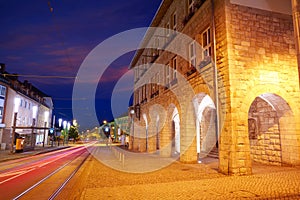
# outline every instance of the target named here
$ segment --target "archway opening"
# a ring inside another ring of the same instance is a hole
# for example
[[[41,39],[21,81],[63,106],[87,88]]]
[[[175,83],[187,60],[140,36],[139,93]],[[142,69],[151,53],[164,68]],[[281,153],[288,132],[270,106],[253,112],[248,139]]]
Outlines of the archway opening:
[[[178,110],[179,109],[175,108],[173,113],[172,116],[171,137],[172,141],[172,155],[179,155],[180,153],[180,119],[179,115]]]
[[[291,161],[288,145],[294,145],[288,141],[289,135],[293,134],[291,127],[293,123],[293,115],[291,110],[289,106],[285,100],[276,94],[267,93],[259,96],[255,98],[250,107],[248,114],[248,130],[250,146],[250,154],[253,161],[265,164],[276,165],[281,165],[284,163],[290,163]]]
[[[196,96],[193,100],[195,110],[196,118],[196,125],[197,147],[197,151],[199,159],[206,157],[209,157],[218,158],[218,137],[216,129],[216,109],[213,100],[207,95],[203,93],[201,93]]]

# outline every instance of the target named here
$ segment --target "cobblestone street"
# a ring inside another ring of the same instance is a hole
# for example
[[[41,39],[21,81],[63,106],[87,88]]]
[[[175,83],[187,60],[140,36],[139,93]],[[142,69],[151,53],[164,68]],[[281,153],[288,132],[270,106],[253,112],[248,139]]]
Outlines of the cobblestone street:
[[[253,165],[253,175],[247,176],[226,176],[217,172],[217,160],[206,160],[201,164],[184,164],[177,161],[162,169],[147,173],[128,173],[115,170],[103,165],[99,160],[92,156],[87,161],[85,165],[74,178],[70,182],[67,187],[61,194],[58,199],[240,199],[244,198],[253,199],[300,199],[300,168],[272,166],[267,166],[255,163]],[[115,159],[113,155],[111,151],[111,159]]]

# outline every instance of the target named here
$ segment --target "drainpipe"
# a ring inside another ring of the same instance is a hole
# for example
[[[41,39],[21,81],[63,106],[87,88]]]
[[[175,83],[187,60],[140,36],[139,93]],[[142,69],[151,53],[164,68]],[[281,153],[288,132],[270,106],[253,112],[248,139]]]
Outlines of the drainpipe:
[[[298,67],[299,85],[300,87],[300,0],[292,0],[292,8],[293,16],[294,30],[296,46],[297,55]]]
[[[215,9],[215,5],[214,0],[211,0],[212,8],[212,16],[211,20],[212,26],[212,30],[213,48],[213,55],[212,60],[213,70],[214,94],[215,98],[216,116],[216,133],[217,143],[216,143],[219,147],[218,142],[219,144],[219,129],[220,125],[219,118],[219,103],[218,84],[218,77],[216,61],[217,60],[216,51],[216,36],[215,15],[214,17]]]

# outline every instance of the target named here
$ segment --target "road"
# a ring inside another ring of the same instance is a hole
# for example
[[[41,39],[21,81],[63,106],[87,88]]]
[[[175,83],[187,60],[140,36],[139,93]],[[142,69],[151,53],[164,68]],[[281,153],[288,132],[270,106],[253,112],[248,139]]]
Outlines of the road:
[[[82,164],[89,154],[88,148],[94,148],[91,146],[79,146],[38,155],[28,157],[16,160],[0,163],[0,199],[39,199],[48,199],[66,180],[73,173],[76,168]]]

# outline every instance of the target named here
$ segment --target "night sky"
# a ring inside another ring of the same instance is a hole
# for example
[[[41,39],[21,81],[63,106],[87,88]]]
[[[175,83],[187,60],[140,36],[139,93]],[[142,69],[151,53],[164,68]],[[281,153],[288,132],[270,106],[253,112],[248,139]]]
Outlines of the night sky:
[[[0,22],[1,26],[0,37],[0,63],[6,63],[6,70],[10,73],[16,73],[20,75],[19,80],[27,80],[35,86],[53,98],[54,106],[54,112],[56,119],[61,118],[68,120],[72,120],[72,92],[75,78],[80,67],[87,56],[95,47],[107,39],[121,32],[136,28],[149,26],[162,0],[132,0],[128,1],[120,0],[109,1],[105,0],[65,0],[61,1],[55,0],[28,0],[24,1],[16,0],[0,0],[0,6],[1,10],[0,15]],[[100,79],[95,97],[95,107],[100,124],[104,119],[109,120],[113,119],[111,112],[111,101],[112,89],[121,76],[128,71],[128,67],[134,52],[129,52],[120,57],[110,64]],[[81,124],[81,129],[90,128],[95,124],[83,124]],[[87,97],[83,96],[73,100],[84,101]],[[124,86],[124,90],[133,90],[129,86]],[[85,108],[81,108],[83,113],[86,112]],[[133,85],[133,75],[132,78],[132,87]]]

